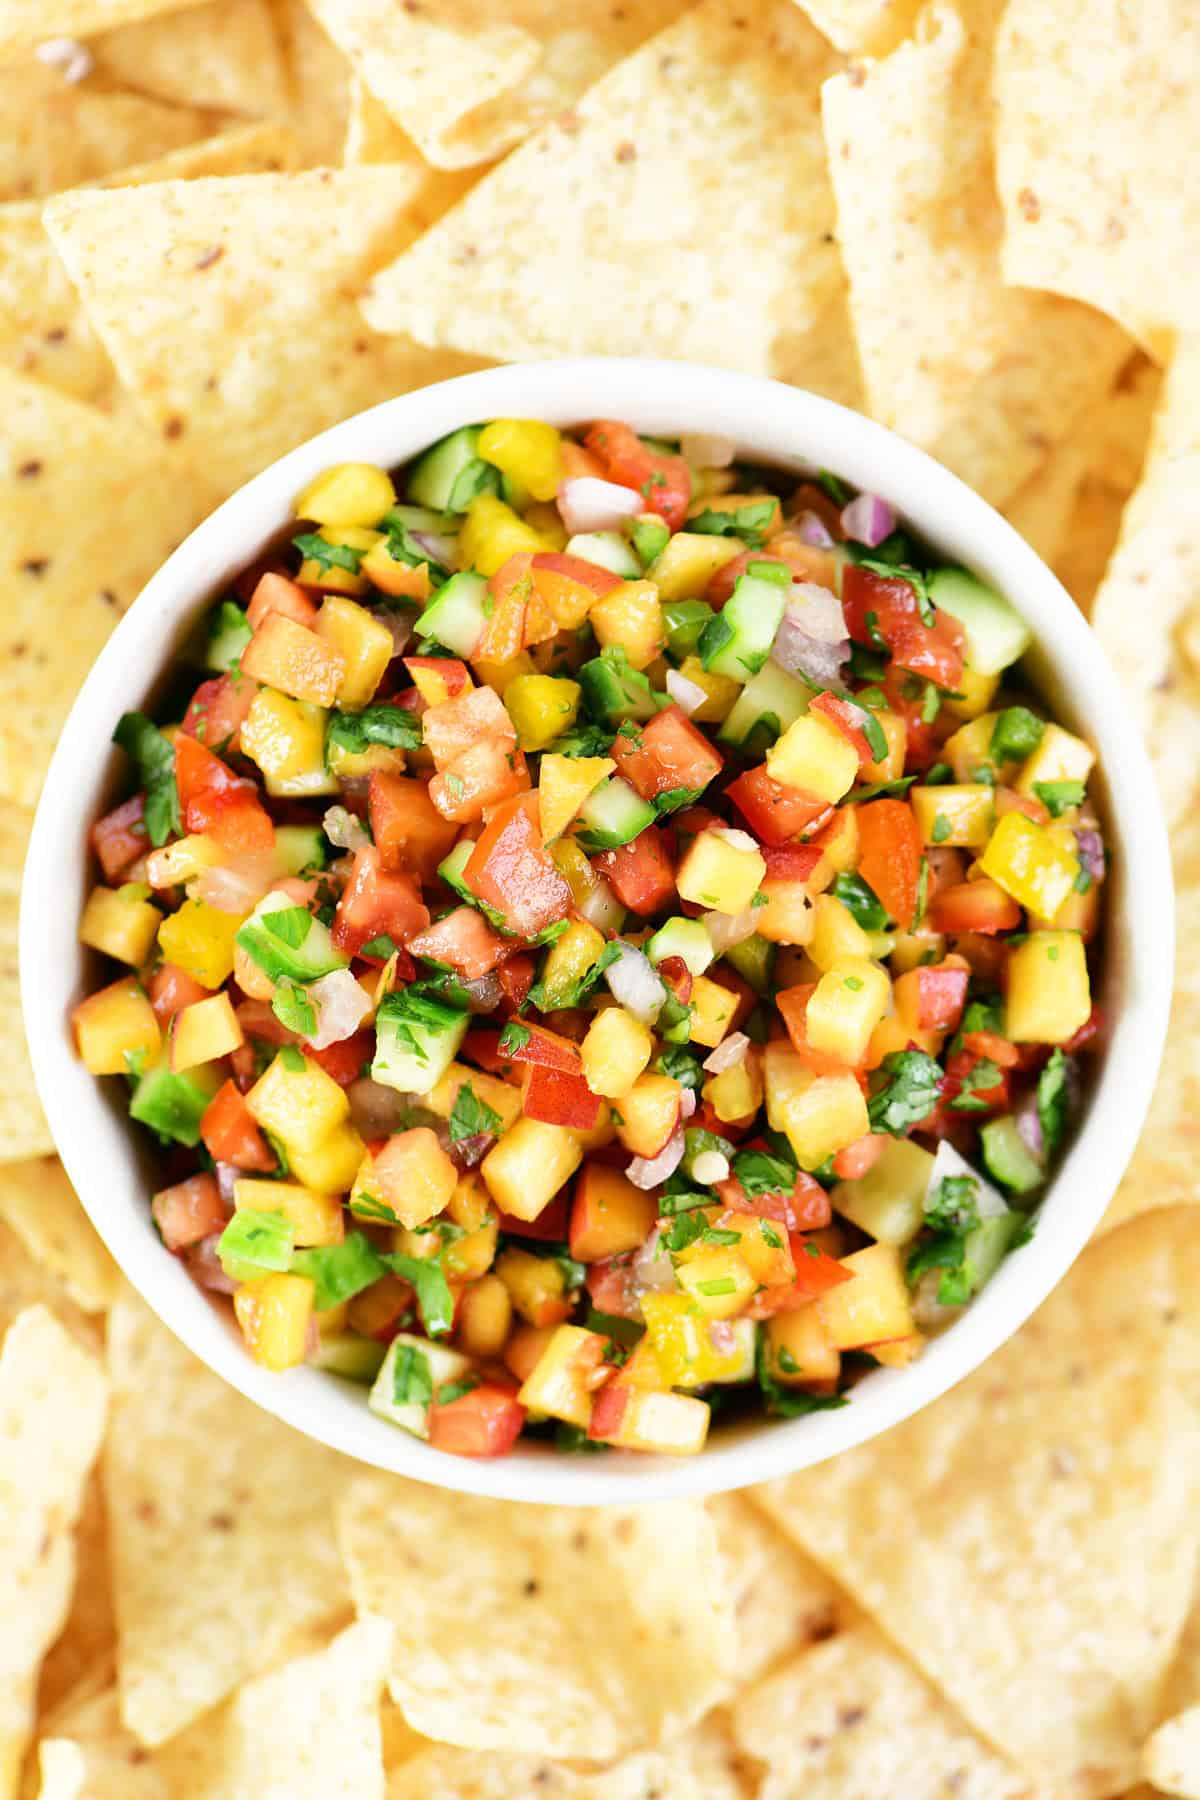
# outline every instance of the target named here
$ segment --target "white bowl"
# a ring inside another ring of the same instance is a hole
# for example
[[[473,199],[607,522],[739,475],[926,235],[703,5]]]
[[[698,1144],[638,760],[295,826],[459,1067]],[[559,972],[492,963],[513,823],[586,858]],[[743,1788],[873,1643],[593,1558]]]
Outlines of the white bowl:
[[[297,1429],[358,1460],[451,1489],[518,1500],[588,1504],[718,1492],[795,1471],[872,1438],[925,1405],[977,1367],[1022,1324],[1063,1276],[1095,1227],[1129,1159],[1150,1100],[1165,1033],[1173,968],[1173,909],[1168,844],[1148,761],[1111,670],[1086,623],[1054,576],[1002,518],[949,472],[881,426],[811,394],[740,374],[666,361],[589,359],[497,368],[390,400],[331,429],[278,461],[223,504],[166,562],[119,625],[92,671],[62,732],[38,810],[24,876],[20,952],[26,1028],[39,1092],[63,1162],[98,1231],[134,1286],[187,1346],[243,1394]],[[1048,1193],[1034,1239],[1011,1256],[965,1314],[908,1369],[871,1372],[843,1409],[715,1429],[708,1449],[696,1458],[565,1457],[533,1444],[497,1461],[474,1461],[439,1452],[372,1415],[363,1390],[309,1368],[271,1375],[250,1361],[228,1316],[207,1299],[160,1242],[148,1211],[154,1161],[128,1122],[119,1083],[95,1081],[76,1058],[67,1015],[94,980],[94,960],[76,942],[79,911],[92,880],[87,831],[127,773],[109,738],[122,711],[143,705],[201,610],[290,521],[296,495],[326,466],[349,459],[395,466],[462,424],[515,414],[567,424],[611,416],[650,434],[706,433],[730,437],[743,453],[786,468],[827,467],[858,488],[880,493],[943,555],[967,565],[1007,595],[1032,625],[1037,645],[1028,662],[1054,714],[1096,746],[1111,858],[1103,1003],[1113,1025],[1083,1121]]]

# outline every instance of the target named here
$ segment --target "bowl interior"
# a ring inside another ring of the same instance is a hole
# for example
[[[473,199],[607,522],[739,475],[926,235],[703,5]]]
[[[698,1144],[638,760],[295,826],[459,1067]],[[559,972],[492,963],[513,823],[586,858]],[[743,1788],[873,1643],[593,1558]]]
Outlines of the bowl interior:
[[[393,400],[333,428],[272,466],[218,509],[156,574],[97,661],[62,733],[39,807],[24,878],[20,954],[26,1026],[39,1091],[64,1163],[93,1221],[134,1285],[180,1338],[237,1389],[299,1429],[365,1462],[448,1487],[506,1498],[586,1504],[718,1491],[793,1471],[861,1442],[908,1415],[971,1371],[1023,1322],[1061,1277],[1099,1219],[1133,1148],[1151,1093],[1165,1030],[1172,974],[1170,858],[1150,768],[1113,676],[1087,626],[1053,576],[1001,517],[939,465],[882,428],[830,402],[762,380],[683,364],[596,359],[493,369]],[[90,885],[88,830],[124,775],[110,736],[121,713],[152,698],[172,658],[213,596],[287,525],[296,493],[329,463],[357,459],[395,466],[460,424],[515,414],[569,425],[600,416],[625,419],[647,434],[702,432],[731,437],[740,453],[796,471],[827,467],[860,489],[882,493],[936,551],[971,568],[1007,595],[1035,628],[1036,644],[1025,663],[1056,717],[1097,746],[1113,869],[1109,885],[1103,1004],[1113,1030],[1080,1127],[1049,1190],[1033,1240],[1012,1254],[968,1311],[907,1370],[877,1370],[858,1385],[848,1406],[788,1422],[751,1420],[716,1430],[702,1456],[677,1461],[615,1452],[596,1458],[565,1458],[534,1444],[492,1464],[436,1452],[368,1412],[363,1389],[311,1369],[272,1375],[252,1364],[227,1316],[203,1295],[159,1241],[148,1211],[154,1159],[129,1126],[120,1082],[93,1080],[74,1055],[67,1015],[93,981],[92,959],[75,940],[79,911]]]

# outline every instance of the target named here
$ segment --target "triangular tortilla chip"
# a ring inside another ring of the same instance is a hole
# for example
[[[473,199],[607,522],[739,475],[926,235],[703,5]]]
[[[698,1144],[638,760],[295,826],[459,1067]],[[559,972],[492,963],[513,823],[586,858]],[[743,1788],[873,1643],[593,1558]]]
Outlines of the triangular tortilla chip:
[[[113,1611],[106,1508],[99,1473],[95,1469],[89,1478],[75,1532],[75,1577],[68,1614],[64,1626],[43,1661],[37,1696],[39,1729],[44,1729],[48,1716],[61,1706],[71,1706],[97,1684],[107,1686],[115,1676],[116,1627]]]
[[[375,327],[506,359],[577,353],[648,354],[701,360],[777,376],[853,399],[840,366],[851,352],[817,99],[820,82],[837,63],[829,47],[790,0],[749,0],[733,9],[720,0],[707,0],[620,64],[566,114],[512,154],[411,250],[373,280],[363,310]]]
[[[297,443],[362,407],[478,364],[375,335],[364,325],[354,298],[375,268],[405,246],[437,210],[437,175],[389,166],[179,182],[115,191],[80,190],[51,199],[44,212],[47,228],[122,379],[153,424],[178,439],[219,485],[231,490]]]
[[[1158,1692],[1188,1610],[1200,1530],[1200,1416],[1194,1398],[1200,1361],[1200,1318],[1194,1303],[1200,1256],[1194,1214],[1182,1209],[1152,1214],[1094,1243],[1020,1334],[957,1389],[875,1442],[804,1474],[757,1489],[754,1495],[793,1537],[840,1580],[984,1737],[1042,1780],[1078,1795],[1110,1795],[1138,1777],[1137,1748],[1153,1723]]]
[[[42,42],[61,37],[82,38],[128,22],[179,9],[190,0],[0,0],[0,58],[8,59],[32,51]]]
[[[310,0],[314,13],[388,111],[410,133],[430,161],[443,168],[465,167],[494,159],[568,105],[655,32],[674,22],[686,8],[687,0],[639,0],[638,5],[614,6],[610,0],[575,0],[568,10],[553,0],[511,0],[499,14],[474,0],[429,0],[417,7],[396,6],[392,0]]]
[[[0,1354],[0,1591],[5,1599],[0,1634],[0,1794],[15,1794],[26,1742],[33,1723],[33,1702],[41,1659],[63,1625],[69,1605],[74,1569],[72,1526],[82,1504],[85,1482],[101,1441],[106,1411],[106,1382],[98,1363],[79,1348],[46,1308],[35,1307],[21,1314],[8,1330]]]
[[[358,1609],[388,1617],[397,1629],[389,1686],[411,1727],[428,1736],[463,1747],[605,1760],[658,1741],[693,1722],[726,1693],[732,1673],[733,1629],[714,1526],[699,1503],[602,1510],[516,1506],[441,1491],[388,1477],[366,1477],[347,1493],[338,1510],[338,1534]]]
[[[87,1312],[101,1312],[113,1304],[120,1284],[117,1268],[87,1217],[57,1157],[43,1158],[0,1166],[0,1216],[19,1237],[29,1254],[59,1280],[74,1303]]]
[[[171,104],[210,107],[251,116],[282,111],[286,103],[286,76],[268,0],[208,0],[181,12],[124,25],[90,39],[88,47],[99,75]]]
[[[160,1745],[230,1693],[239,1682],[287,1654],[298,1631],[340,1616],[349,1601],[333,1538],[331,1506],[354,1468],[245,1401],[189,1354],[132,1295],[122,1297],[110,1318],[109,1345],[116,1408],[103,1459],[119,1634],[119,1662],[123,1720],[145,1744]]]
[[[288,98],[287,117],[301,147],[301,166],[332,166],[341,162],[349,109],[350,64],[317,23],[302,0],[271,0],[276,29],[283,54]]]
[[[1077,297],[1119,320],[1154,356],[1167,357],[1175,332],[1195,329],[1200,315],[1200,186],[1190,177],[1200,159],[1200,20],[1192,0],[1163,0],[1155,6],[1129,6],[1125,0],[1011,0],[998,38],[994,85],[997,179],[1008,223],[1003,267],[1009,281]]]
[[[988,94],[994,7],[979,5],[970,30],[948,0],[938,0],[923,13],[920,35],[881,62],[858,64],[824,84],[823,109],[830,170],[838,206],[838,234],[850,278],[850,303],[871,415],[931,452],[997,506],[1011,497],[1091,403],[1103,398],[1132,347],[1122,331],[1100,315],[1061,299],[1005,287],[999,267],[1003,219],[993,189]]]
[[[0,136],[0,201],[35,198],[81,182],[97,180],[117,170],[154,158],[220,130],[223,116],[191,105],[174,106],[97,81],[70,84],[35,60],[0,68],[0,106],[5,123]]]
[[[821,1568],[802,1552],[742,1494],[727,1494],[707,1502],[717,1527],[720,1551],[725,1562],[740,1642],[739,1676],[749,1684],[782,1656],[828,1636],[855,1611],[851,1602]]]

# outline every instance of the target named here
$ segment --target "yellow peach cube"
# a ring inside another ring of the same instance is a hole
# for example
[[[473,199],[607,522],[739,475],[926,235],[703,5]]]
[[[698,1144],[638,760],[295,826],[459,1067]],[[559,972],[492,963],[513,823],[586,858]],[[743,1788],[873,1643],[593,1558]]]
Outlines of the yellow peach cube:
[[[115,959],[136,967],[145,962],[163,918],[162,913],[149,902],[145,888],[133,883],[116,890],[99,886],[93,889],[84,908],[79,927],[79,939],[83,944]]]
[[[805,714],[795,720],[767,752],[766,761],[770,776],[787,786],[800,789],[831,804],[841,800],[855,783],[859,768],[858,753],[851,742],[818,714]]]
[[[72,1023],[81,1060],[91,1075],[128,1074],[144,1058],[146,1064],[154,1063],[161,1046],[161,1031],[150,1001],[132,974],[88,996],[72,1011]]]

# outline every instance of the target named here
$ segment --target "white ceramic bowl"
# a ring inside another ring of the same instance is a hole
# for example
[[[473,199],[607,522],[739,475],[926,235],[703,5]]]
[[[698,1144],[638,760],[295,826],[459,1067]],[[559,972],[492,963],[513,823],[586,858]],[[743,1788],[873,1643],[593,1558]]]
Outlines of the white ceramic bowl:
[[[97,661],[62,732],[39,807],[24,878],[20,954],[26,1026],[38,1088],[63,1161],[94,1223],[134,1286],[189,1348],[244,1395],[300,1430],[359,1460],[452,1489],[519,1500],[588,1504],[720,1491],[798,1470],[865,1441],[916,1411],[973,1370],[1023,1323],[1065,1273],[1098,1222],[1132,1151],[1149,1102],[1162,1049],[1172,980],[1173,922],[1169,853],[1149,764],[1114,677],[1087,625],[1057,580],[1005,520],[945,469],[875,423],[809,393],[720,370],[661,361],[591,359],[506,367],[474,374],[389,401],[334,427],[266,469],[204,522],[152,579]],[[1008,596],[1034,628],[1033,674],[1057,716],[1096,745],[1112,857],[1103,1002],[1113,1027],[1083,1122],[1053,1182],[1034,1238],[1010,1257],[968,1311],[907,1370],[872,1372],[845,1407],[789,1422],[762,1420],[714,1431],[709,1449],[696,1458],[564,1457],[534,1444],[492,1463],[439,1453],[370,1413],[363,1390],[308,1368],[272,1375],[250,1361],[230,1320],[204,1296],[158,1239],[149,1212],[153,1162],[126,1117],[121,1083],[92,1079],[74,1054],[67,1014],[95,976],[76,936],[79,911],[91,881],[87,831],[126,773],[109,739],[121,712],[144,704],[200,610],[290,521],[295,496],[325,466],[349,459],[394,466],[462,424],[515,414],[567,424],[613,416],[651,434],[710,433],[733,438],[741,452],[784,467],[820,466],[885,497],[941,553],[970,567]]]

